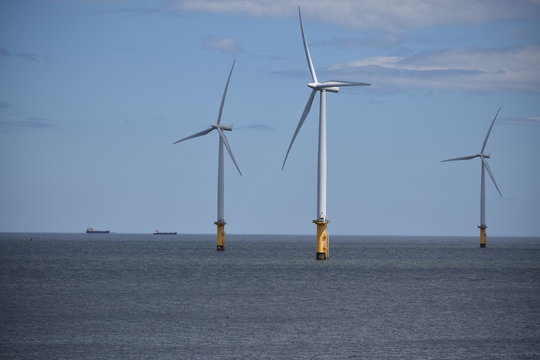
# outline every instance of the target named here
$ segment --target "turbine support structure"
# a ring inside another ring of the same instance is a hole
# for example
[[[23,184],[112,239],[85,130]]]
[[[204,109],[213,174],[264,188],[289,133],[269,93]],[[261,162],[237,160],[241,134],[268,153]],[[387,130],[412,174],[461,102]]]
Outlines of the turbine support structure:
[[[327,231],[327,224],[330,222],[326,219],[323,220],[319,219],[313,221],[317,226],[317,239],[316,250],[317,248],[316,257],[317,260],[327,260],[329,256],[329,235]]]
[[[479,225],[478,227],[480,230],[480,248],[486,248],[487,242],[487,235],[486,230],[487,226],[485,225]]]
[[[317,197],[317,219],[322,220],[326,220],[326,212],[327,208],[326,204],[327,196],[327,147],[326,124],[326,90],[320,90],[320,105],[319,128],[318,155]]]
[[[489,127],[484,139],[480,152],[478,154],[443,160],[441,162],[453,161],[470,160],[476,158],[480,158],[481,162],[480,194],[480,225],[477,226],[480,230],[480,248],[485,248],[487,245],[487,238],[486,229],[487,229],[485,217],[485,206],[486,199],[485,192],[486,192],[485,185],[485,177],[486,171],[489,176],[501,198],[502,194],[496,182],[493,174],[487,161],[491,155],[484,153],[489,136],[500,111],[500,108],[499,108]]]
[[[362,86],[368,86],[371,84],[357,82],[334,80],[319,82],[317,77],[304,32],[300,8],[299,6],[298,11],[302,39],[308,67],[313,82],[306,84],[312,90],[287,150],[282,167],[283,170],[292,146],[304,122],[310,111],[314,99],[317,92],[320,92],[319,128],[318,151],[317,188],[317,207],[316,220],[312,220],[317,226],[317,240],[316,259],[321,260],[326,260],[329,255],[329,236],[327,230],[327,225],[329,222],[327,216],[327,151],[326,116],[326,96],[327,92],[338,93],[341,87]]]
[[[224,219],[224,156],[223,141],[221,137],[219,139],[218,174],[218,187],[217,191],[218,195],[217,206],[217,220],[215,223],[217,226],[217,251],[225,251],[225,225],[226,223]]]
[[[327,230],[327,226],[328,222],[326,212],[327,184],[327,162],[326,129],[326,90],[320,90],[320,105],[319,128],[318,158],[317,197],[317,220],[312,221],[317,225],[317,234],[316,257],[317,260],[327,260],[329,253],[329,238]]]
[[[225,249],[225,243],[226,237],[225,228],[226,222],[223,220],[219,221],[214,222],[214,224],[217,225],[217,251],[224,251]]]
[[[487,244],[487,238],[486,229],[487,227],[485,223],[485,166],[483,161],[481,164],[481,178],[480,201],[480,224],[478,227],[480,230],[480,248],[485,248]],[[482,156],[480,160],[483,160]]]
[[[190,139],[203,136],[215,130],[218,132],[219,138],[218,168],[217,195],[217,219],[215,223],[217,226],[217,251],[224,251],[226,234],[225,232],[224,207],[224,148],[226,149],[238,172],[242,176],[240,169],[235,159],[224,131],[231,131],[233,130],[232,126],[228,126],[221,124],[221,119],[227,92],[229,84],[236,60],[235,60],[231,67],[223,93],[216,123],[211,125],[206,129],[189,136],[176,141],[172,144],[175,144]]]

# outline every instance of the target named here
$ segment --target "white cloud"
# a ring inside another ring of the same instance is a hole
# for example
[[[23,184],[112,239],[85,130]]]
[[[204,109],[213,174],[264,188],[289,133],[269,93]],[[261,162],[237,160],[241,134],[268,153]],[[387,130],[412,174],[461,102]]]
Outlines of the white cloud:
[[[230,38],[220,38],[210,37],[205,39],[203,43],[203,47],[214,50],[230,53],[236,53],[240,51],[240,47],[234,39]]]
[[[264,131],[276,131],[277,129],[273,127],[269,126],[265,124],[248,124],[250,125],[245,125],[237,127],[237,130],[245,130]]]
[[[52,127],[51,121],[47,119],[43,118],[35,117],[29,117],[29,118],[14,120],[8,120],[0,119],[0,132],[5,132],[11,129],[20,128],[38,128],[36,129],[44,128],[48,128]]]
[[[497,49],[487,48],[468,48],[441,50],[422,53],[409,57],[373,57],[336,65],[326,69],[334,76],[342,77],[351,80],[359,80],[370,81],[378,87],[419,88],[434,88],[454,90],[479,91],[517,91],[536,92],[540,91],[540,46],[523,46]]]
[[[408,29],[428,26],[461,23],[477,23],[509,19],[540,19],[540,2],[536,0],[504,1],[472,0],[320,0],[301,0],[297,2],[288,0],[170,0],[171,7],[177,10],[216,13],[224,13],[245,14],[250,16],[283,17],[296,16],[296,8],[300,3],[304,17],[324,22],[341,24],[349,27],[367,29],[382,29],[394,32],[401,32]]]
[[[513,125],[540,126],[540,117],[504,117],[501,120],[502,124]]]
[[[163,13],[161,9],[157,8],[130,8],[124,7],[126,8],[122,8],[103,10],[96,13],[99,15],[116,14],[120,14],[136,16],[158,15]]]

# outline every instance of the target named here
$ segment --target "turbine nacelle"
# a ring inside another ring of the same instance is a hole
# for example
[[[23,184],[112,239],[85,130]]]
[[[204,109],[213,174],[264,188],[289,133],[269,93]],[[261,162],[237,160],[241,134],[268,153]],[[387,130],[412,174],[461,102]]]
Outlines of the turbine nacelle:
[[[334,80],[331,80],[322,83],[316,82],[309,83],[306,85],[314,90],[321,91],[339,92],[340,87],[363,86],[368,86],[372,85],[368,83]]]
[[[224,131],[231,131],[233,130],[232,126],[228,126],[219,124],[214,124],[210,126],[214,129],[218,129],[218,128]]]
[[[324,83],[308,83],[307,86],[315,90],[321,91],[323,90],[335,93],[337,93],[339,92],[340,88],[336,86],[328,86]]]
[[[480,158],[484,159],[488,159],[490,158],[490,154],[486,154],[480,153],[478,154],[467,156],[462,157],[443,160],[441,162],[455,161],[462,160],[469,160],[480,157]]]

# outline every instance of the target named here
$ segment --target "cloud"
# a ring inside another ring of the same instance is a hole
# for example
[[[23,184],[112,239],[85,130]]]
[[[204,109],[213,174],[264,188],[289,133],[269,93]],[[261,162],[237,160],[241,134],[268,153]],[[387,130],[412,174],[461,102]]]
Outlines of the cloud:
[[[0,109],[6,109],[11,108],[11,104],[7,103],[9,102],[1,101],[0,99]]]
[[[114,49],[116,52],[123,53],[132,53],[136,52],[137,49],[135,47],[127,46],[119,46]]]
[[[339,39],[335,38],[331,40],[321,41],[309,45],[311,46],[329,46],[338,49],[347,49],[369,47],[378,47],[382,48],[398,44],[399,37],[392,35],[378,33],[380,34],[371,34],[367,36],[360,38]]]
[[[39,60],[40,56],[36,53],[30,52],[26,52],[22,53],[17,53],[16,56],[23,59],[30,61],[35,61]]]
[[[113,9],[100,11],[95,14],[99,15],[114,14],[119,14],[133,16],[140,16],[159,15],[163,14],[162,9],[156,8],[116,8],[118,9]]]
[[[37,117],[30,117],[25,119],[19,120],[0,120],[0,132],[4,132],[16,128],[48,128],[53,127],[49,119]]]
[[[170,2],[171,8],[183,11],[189,11],[215,13],[237,13],[246,14],[250,16],[288,16],[291,9],[295,9],[298,6],[287,0],[254,0],[250,1],[240,0],[174,0]]]
[[[263,131],[276,131],[277,129],[267,125],[263,124],[252,124],[248,125],[245,125],[236,127],[237,130],[244,130]]]
[[[302,12],[305,18],[362,29],[381,29],[393,32],[399,33],[412,28],[461,23],[468,23],[472,24],[502,20],[523,19],[528,19],[532,20],[540,18],[540,2],[536,0],[505,1],[467,0],[367,0],[363,1],[353,0],[301,0],[297,2],[286,0],[173,0],[169,4],[174,10],[216,13],[244,14],[255,17],[287,17],[296,16],[298,3],[302,6]]]
[[[540,126],[540,116],[536,116],[538,117],[504,117],[500,119],[501,124],[512,125],[523,125],[536,126]]]
[[[472,91],[476,92],[509,91],[540,92],[540,46],[532,45],[501,48],[463,48],[432,51],[420,53],[409,57],[393,57],[385,56],[373,57],[335,65],[327,69],[328,73],[334,76],[351,80],[372,81],[376,87],[411,88],[431,88]]]
[[[34,52],[19,52],[14,54],[17,58],[21,58],[25,60],[31,61],[35,61],[43,59],[48,61],[48,58],[41,56],[38,54]],[[0,56],[5,57],[11,57],[12,55],[9,49],[4,47],[0,47]]]
[[[240,51],[240,47],[234,39],[230,38],[223,38],[209,37],[204,40],[203,45],[204,48],[233,54]]]

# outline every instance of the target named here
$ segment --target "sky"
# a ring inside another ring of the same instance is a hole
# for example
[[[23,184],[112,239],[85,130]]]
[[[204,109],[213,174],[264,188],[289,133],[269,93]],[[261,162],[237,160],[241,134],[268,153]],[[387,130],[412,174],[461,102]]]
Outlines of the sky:
[[[156,229],[186,233],[214,233],[216,217],[218,142],[217,132],[174,145],[174,141],[202,130],[216,122],[220,101],[231,64],[236,60],[221,121],[234,129],[226,134],[243,176],[239,175],[228,155],[225,160],[225,217],[229,234],[315,234],[318,118],[318,96],[294,144],[283,172],[281,166],[288,146],[311,90],[305,85],[311,81],[301,38],[297,6],[301,6],[305,32],[319,80],[346,80],[372,83],[372,87],[344,88],[327,96],[328,178],[329,235],[415,235],[478,236],[480,189],[480,160],[440,163],[442,159],[477,154],[496,111],[501,109],[485,149],[502,196],[486,178],[486,219],[488,236],[540,236],[540,2],[536,0],[501,1],[489,0],[298,0],[174,0],[170,1],[118,0],[4,0],[0,2],[0,232],[81,232],[90,227],[124,233],[149,233]]]

